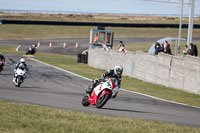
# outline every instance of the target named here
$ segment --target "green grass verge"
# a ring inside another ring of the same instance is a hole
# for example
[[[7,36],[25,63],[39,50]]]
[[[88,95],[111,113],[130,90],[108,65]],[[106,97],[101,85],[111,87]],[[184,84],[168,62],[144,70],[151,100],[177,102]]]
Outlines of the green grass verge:
[[[95,29],[98,27],[70,26],[57,26],[37,25],[22,25],[8,24],[6,25],[0,25],[0,39],[11,39],[38,38],[80,38],[82,37],[89,38],[90,30],[90,29],[95,28]],[[107,30],[114,30],[115,34],[114,36],[117,37],[160,37],[160,38],[169,36],[176,37],[178,36],[178,29],[172,28],[132,28],[112,27],[108,27]],[[193,29],[193,37],[199,37],[200,31],[199,29]],[[187,29],[182,29],[182,37],[187,37]]]
[[[106,132],[111,133],[117,133],[121,132],[126,133],[167,133],[171,132],[176,133],[199,133],[200,129],[177,125],[175,124],[169,124],[161,122],[156,121],[152,121],[140,119],[132,119],[128,118],[112,117],[104,116],[93,114],[89,114],[77,112],[51,108],[47,107],[38,106],[19,103],[15,103],[4,101],[0,101],[0,129],[1,133],[66,133],[70,132],[75,133],[97,133],[101,132],[106,133]]]

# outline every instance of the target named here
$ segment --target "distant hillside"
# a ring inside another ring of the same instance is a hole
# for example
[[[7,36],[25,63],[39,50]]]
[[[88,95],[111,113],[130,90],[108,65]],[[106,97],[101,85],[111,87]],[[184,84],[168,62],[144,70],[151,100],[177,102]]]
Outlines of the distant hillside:
[[[51,14],[33,13],[10,13],[0,12],[0,19],[16,19],[35,20],[52,20],[69,21],[73,21],[92,22],[112,22],[131,23],[179,23],[179,18],[177,17],[166,17],[152,16],[126,15],[122,15],[104,14]],[[200,17],[194,19],[194,23],[199,24],[200,24]],[[183,17],[183,23],[188,23],[188,18]]]

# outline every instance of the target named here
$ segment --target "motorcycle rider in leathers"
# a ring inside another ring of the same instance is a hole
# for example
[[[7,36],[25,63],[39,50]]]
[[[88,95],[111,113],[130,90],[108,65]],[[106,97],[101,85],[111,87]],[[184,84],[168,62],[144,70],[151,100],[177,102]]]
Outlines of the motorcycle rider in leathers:
[[[5,63],[5,58],[0,52],[0,60],[3,60]]]
[[[14,72],[13,82],[15,82],[16,78],[16,77],[15,73],[18,68],[18,67],[23,66],[27,72],[28,70],[26,62],[25,64],[25,59],[23,58],[22,57],[18,63],[17,63],[15,67]],[[26,78],[26,77],[25,76],[25,78]]]
[[[110,69],[112,70],[105,72],[106,73],[102,74],[101,79],[96,79],[94,80],[92,85],[88,87],[88,90],[87,88],[86,93],[91,94],[94,88],[101,83],[101,81],[105,80],[105,78],[112,78],[112,77],[117,79],[119,87],[120,88],[122,78],[121,77],[123,71],[123,67],[119,65],[118,65],[113,68],[115,69]],[[119,90],[119,89],[113,92],[115,93],[112,94],[112,98],[115,98],[116,97]]]
[[[0,52],[0,62],[2,59],[3,63],[2,61],[2,67],[1,67],[3,71],[4,61],[5,63],[5,58]]]

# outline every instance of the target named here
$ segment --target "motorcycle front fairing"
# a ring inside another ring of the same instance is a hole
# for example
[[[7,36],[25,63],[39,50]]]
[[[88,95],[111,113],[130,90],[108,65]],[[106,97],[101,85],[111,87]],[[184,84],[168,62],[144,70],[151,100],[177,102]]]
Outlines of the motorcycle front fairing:
[[[24,78],[25,76],[26,71],[25,68],[21,67],[17,69],[15,73],[15,77],[17,78],[18,77],[22,78],[20,77]]]
[[[96,104],[96,102],[98,98],[98,97],[102,97],[107,93],[111,94],[113,89],[116,88],[116,84],[112,82],[114,81],[110,78],[108,78],[110,79],[105,82],[103,82],[94,88],[94,89],[91,96],[88,98],[88,102],[92,104]]]

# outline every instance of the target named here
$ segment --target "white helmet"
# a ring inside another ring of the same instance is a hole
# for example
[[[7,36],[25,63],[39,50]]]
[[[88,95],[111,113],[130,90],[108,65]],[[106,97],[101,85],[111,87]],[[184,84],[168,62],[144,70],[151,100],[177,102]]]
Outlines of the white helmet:
[[[21,63],[25,63],[25,59],[23,58],[21,58],[20,61]]]
[[[119,65],[118,65],[114,67],[114,71],[115,75],[117,75],[119,78],[121,76],[123,71],[123,67]]]

